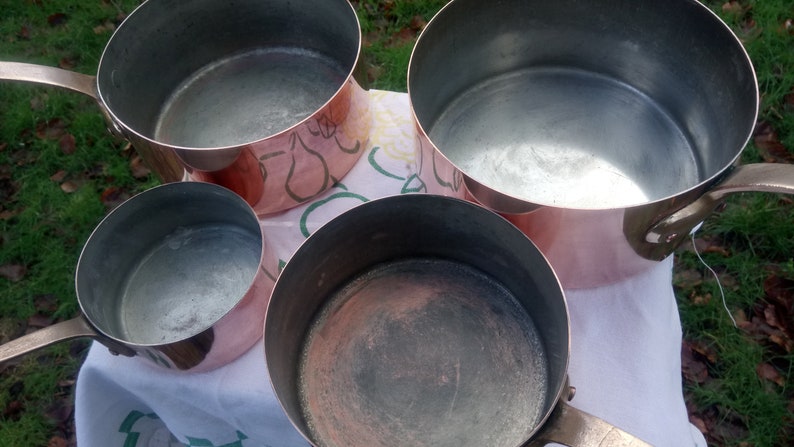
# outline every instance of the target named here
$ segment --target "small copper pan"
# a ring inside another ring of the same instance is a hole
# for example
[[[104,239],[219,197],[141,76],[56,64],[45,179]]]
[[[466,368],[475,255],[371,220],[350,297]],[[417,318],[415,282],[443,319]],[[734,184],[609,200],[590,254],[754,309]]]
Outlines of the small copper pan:
[[[78,262],[75,281],[78,302],[82,312],[78,317],[40,330],[0,346],[0,363],[54,343],[79,337],[91,337],[106,345],[113,353],[147,358],[162,368],[195,372],[211,370],[232,361],[251,347],[260,337],[266,303],[273,286],[278,260],[268,249],[259,220],[249,205],[232,191],[217,185],[197,182],[177,182],[156,187],[134,196],[112,211],[97,227],[86,242]]]

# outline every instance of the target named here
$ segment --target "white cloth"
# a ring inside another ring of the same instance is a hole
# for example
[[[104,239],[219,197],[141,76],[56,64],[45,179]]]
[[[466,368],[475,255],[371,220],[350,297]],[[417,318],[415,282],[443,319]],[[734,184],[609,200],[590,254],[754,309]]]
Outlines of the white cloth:
[[[231,364],[206,373],[179,373],[158,368],[144,359],[112,356],[102,345],[94,343],[78,375],[75,405],[75,419],[78,445],[82,447],[157,447],[162,446],[287,447],[307,445],[285,417],[270,387],[261,342]],[[672,258],[650,270],[612,286],[567,291],[571,321],[570,382],[578,391],[570,404],[599,417],[657,446],[706,446],[704,438],[689,422],[684,404],[680,370],[681,328],[671,282]],[[413,174],[415,136],[406,94],[373,90],[373,126],[368,150],[341,183],[309,204],[261,220],[270,245],[285,262],[307,235],[328,220],[365,200],[417,190],[418,184]]]

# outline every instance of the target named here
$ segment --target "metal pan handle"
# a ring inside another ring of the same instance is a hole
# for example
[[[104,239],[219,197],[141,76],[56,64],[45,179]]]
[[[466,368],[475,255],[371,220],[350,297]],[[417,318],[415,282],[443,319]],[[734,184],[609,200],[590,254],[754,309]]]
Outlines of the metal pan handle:
[[[705,220],[729,194],[744,192],[766,192],[790,194],[794,194],[794,165],[767,163],[755,163],[736,167],[720,182],[698,199],[663,219],[651,227],[646,234],[646,242],[653,244],[668,244],[674,247],[686,237],[692,229]]]
[[[100,335],[87,321],[84,317],[81,315],[72,319],[60,322],[0,345],[0,364],[56,343],[76,338],[89,337],[98,340],[107,346],[111,352],[128,356],[135,356],[135,351],[123,344],[114,341]]]
[[[0,80],[30,82],[47,85],[60,87],[82,93],[96,99],[98,95],[95,76],[87,75],[66,70],[54,67],[25,63],[13,62],[0,62]]]
[[[540,430],[525,447],[541,447],[551,443],[556,443],[571,447],[579,446],[610,447],[650,447],[651,445],[595,416],[577,409],[564,402],[559,402],[550,417]]]

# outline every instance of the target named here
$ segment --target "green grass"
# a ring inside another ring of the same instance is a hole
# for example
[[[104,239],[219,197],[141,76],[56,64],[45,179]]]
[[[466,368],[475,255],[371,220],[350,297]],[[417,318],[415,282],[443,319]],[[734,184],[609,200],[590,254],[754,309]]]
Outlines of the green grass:
[[[74,271],[82,245],[108,208],[101,195],[112,186],[134,193],[157,183],[153,178],[135,179],[128,166],[131,152],[124,143],[110,137],[98,107],[91,98],[49,87],[3,83],[0,87],[0,193],[3,216],[0,220],[0,265],[15,264],[26,266],[27,271],[20,281],[0,280],[0,320],[5,329],[38,313],[54,321],[75,317],[78,311],[74,288]],[[117,19],[119,8],[129,11],[137,3],[128,1],[119,6],[101,1],[78,2],[61,0],[44,2],[0,1],[0,60],[28,62],[56,66],[60,64],[75,71],[94,75],[104,45],[111,33],[103,27]],[[0,371],[0,446],[45,446],[54,436],[70,438],[70,428],[54,409],[72,400],[73,381],[88,341],[54,344]],[[63,152],[57,138],[40,138],[36,127],[55,119],[65,123],[65,132],[73,136],[76,150],[70,154]],[[66,14],[63,24],[50,23],[47,19],[57,13]],[[0,339],[18,336],[17,330],[0,331]],[[67,182],[74,182],[76,189],[66,191],[61,187]],[[53,175],[63,175],[63,180],[50,180]]]
[[[704,384],[686,382],[687,398],[700,416],[711,417],[724,424],[708,436],[711,445],[776,446],[789,445],[794,435],[794,394],[792,390],[794,355],[751,328],[735,328],[723,306],[717,283],[689,250],[680,250],[676,266],[677,271],[695,270],[702,274],[703,282],[693,287],[678,287],[677,292],[685,339],[704,343],[712,350],[713,362],[707,362],[709,378]],[[746,193],[730,197],[724,210],[709,218],[698,235],[720,249],[702,255],[707,263],[718,272],[724,289],[727,306],[732,314],[750,319],[771,302],[765,291],[765,280],[772,276],[794,279],[794,207],[789,197],[765,193]],[[794,150],[794,23],[794,4],[789,0],[742,1],[736,2],[711,1],[707,4],[728,23],[742,41],[756,69],[761,100],[758,120],[770,124],[790,155]],[[760,376],[756,369],[762,364],[772,365],[782,378],[782,386]],[[762,161],[762,151],[751,142],[743,153],[743,163]],[[782,317],[794,323],[794,309],[790,308]]]
[[[0,278],[0,340],[16,334],[12,327],[38,313],[57,321],[77,315],[72,276],[83,242],[112,204],[102,198],[113,187],[130,195],[157,184],[156,178],[133,178],[129,166],[132,151],[108,134],[97,105],[89,97],[48,87],[0,83],[0,265],[21,264],[28,268],[20,282]],[[676,289],[686,340],[708,347],[711,358],[705,361],[709,379],[700,383],[685,381],[686,396],[694,415],[710,422],[708,437],[711,445],[781,446],[794,437],[792,355],[752,331],[734,327],[722,304],[717,284],[692,251],[682,248],[677,255],[676,272],[694,275],[697,281],[678,279]],[[704,259],[719,273],[730,312],[751,317],[759,307],[768,304],[763,283],[772,273],[794,280],[794,208],[791,201],[778,195],[754,193],[731,197],[726,208],[708,219],[697,236],[720,248],[703,254]],[[64,66],[86,74],[95,74],[102,50],[121,14],[132,10],[139,1],[125,0],[0,0],[0,59]],[[67,401],[86,345],[85,341],[57,344],[0,370],[0,446],[44,446],[54,436],[70,436],[62,421],[52,419],[52,407]],[[790,151],[794,149],[794,29],[785,25],[794,15],[792,0],[742,0],[735,4],[722,0],[707,2],[732,27],[744,43],[757,71],[761,94],[760,119],[774,127],[781,143]],[[355,2],[366,38],[365,53],[372,88],[406,92],[406,70],[416,32],[446,2],[442,0],[362,0]],[[37,137],[36,127],[53,119],[61,119],[75,140],[76,152],[65,155],[57,140]],[[764,363],[772,365],[783,378],[782,386],[758,376],[757,366]],[[763,153],[751,143],[742,155],[745,162],[760,162]],[[72,192],[63,191],[64,183],[72,181],[78,187]],[[12,402],[18,402],[22,410],[7,411]]]

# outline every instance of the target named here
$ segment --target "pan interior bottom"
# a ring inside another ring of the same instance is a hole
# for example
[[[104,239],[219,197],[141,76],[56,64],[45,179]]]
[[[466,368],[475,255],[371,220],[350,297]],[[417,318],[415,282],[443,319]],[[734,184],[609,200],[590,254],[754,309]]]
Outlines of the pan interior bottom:
[[[262,139],[289,128],[310,116],[335,94],[346,78],[346,73],[338,62],[312,51],[299,48],[279,47],[260,49],[232,56],[203,67],[182,83],[172,94],[160,113],[155,131],[155,139],[177,146],[206,148],[241,145]]]
[[[453,261],[419,258],[386,263],[357,276],[332,296],[313,323],[303,347],[299,378],[299,388],[304,416],[316,442],[324,446],[459,446],[518,445],[527,438],[547,407],[547,367],[546,358],[537,330],[526,311],[503,285],[475,268]]]
[[[676,118],[655,100],[629,85],[612,78],[587,71],[564,67],[535,67],[490,78],[463,92],[448,105],[431,126],[430,137],[454,164],[473,179],[492,189],[530,202],[561,207],[598,209],[636,205],[676,194],[697,184],[701,176],[697,150]]]
[[[126,281],[121,302],[120,323],[123,338],[132,343],[145,344],[161,344],[179,341],[195,335],[208,328],[232,309],[245,295],[255,276],[260,262],[261,250],[261,236],[231,225],[198,225],[189,227],[179,227],[146,253],[131,272]]]

